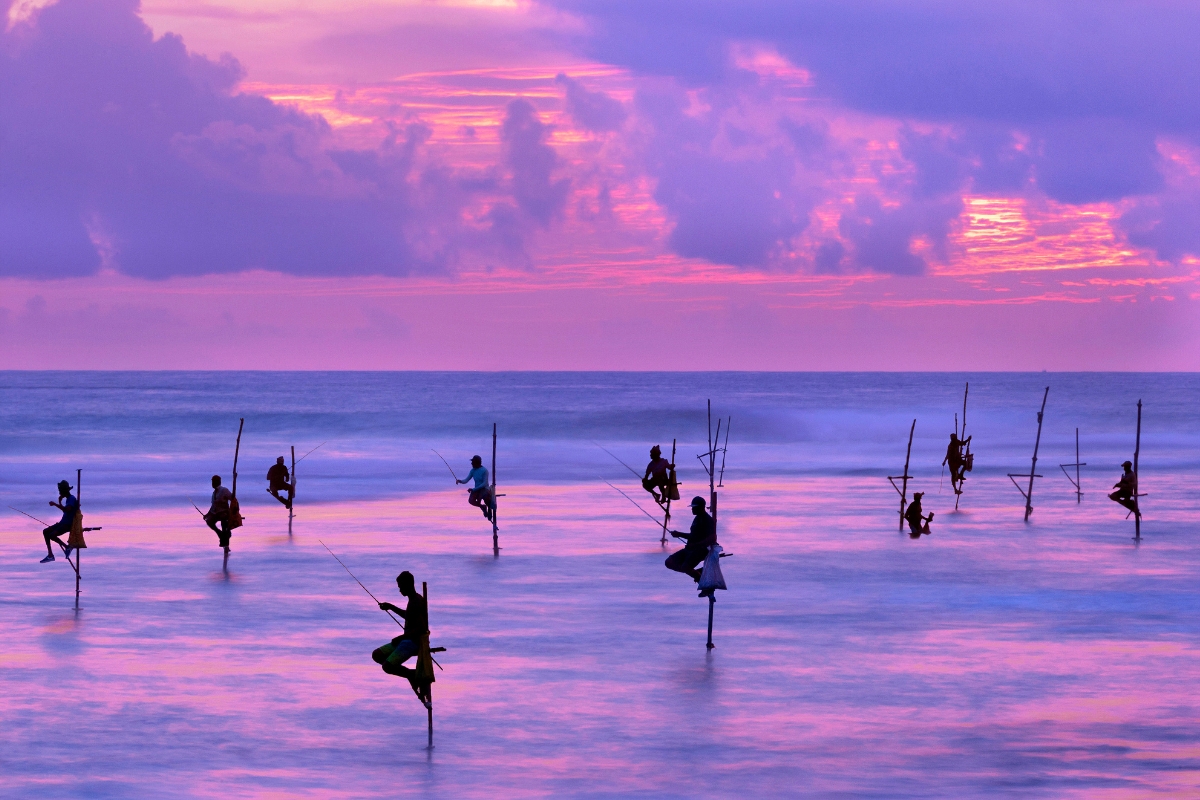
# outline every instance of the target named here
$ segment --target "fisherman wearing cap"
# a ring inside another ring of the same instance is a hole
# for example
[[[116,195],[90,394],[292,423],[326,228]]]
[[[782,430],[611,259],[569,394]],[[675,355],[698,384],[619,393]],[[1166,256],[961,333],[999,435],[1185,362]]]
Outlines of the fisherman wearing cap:
[[[229,550],[230,538],[232,529],[230,519],[231,503],[233,499],[232,493],[228,488],[221,485],[221,476],[213,475],[211,481],[213,492],[209,511],[204,516],[205,523],[218,535],[219,545],[227,551]]]
[[[672,530],[671,535],[686,542],[685,547],[667,557],[664,564],[668,569],[690,575],[698,584],[702,570],[695,568],[706,559],[710,546],[717,544],[717,540],[715,522],[706,510],[706,502],[701,496],[695,496],[691,502],[691,511],[695,515],[688,534]]]
[[[468,499],[471,505],[481,508],[483,515],[490,521],[492,517],[491,506],[492,502],[488,471],[482,464],[481,456],[476,455],[471,458],[472,469],[464,479],[456,479],[456,484],[464,484],[474,480],[474,488],[470,489]]]
[[[64,513],[60,522],[44,529],[43,533],[47,549],[47,555],[40,563],[54,562],[55,558],[51,546],[51,541],[57,542],[64,550],[64,554],[69,557],[73,549],[59,538],[62,534],[69,533],[79,510],[79,503],[76,497],[69,493],[72,487],[65,479],[57,484],[60,502],[49,502],[50,505],[59,509]]]
[[[1140,519],[1140,513],[1136,499],[1136,479],[1132,469],[1133,464],[1130,460],[1122,463],[1123,474],[1114,486],[1115,491],[1108,495],[1110,499],[1120,504],[1136,514]]]
[[[665,502],[669,495],[670,471],[676,467],[661,456],[661,448],[657,444],[650,449],[650,461],[647,466],[642,481],[643,488],[651,493],[657,503],[661,504]],[[661,496],[656,490],[660,490]]]
[[[294,487],[289,482],[290,475],[283,456],[279,456],[276,463],[270,467],[266,476],[269,483],[268,491],[280,502],[290,510],[294,494]],[[288,493],[286,498],[280,496],[280,491]]]
[[[933,513],[923,517],[921,500],[923,496],[923,492],[914,492],[912,500],[905,511],[904,518],[910,525],[910,538],[919,538],[922,533],[929,534],[930,532],[928,523],[933,519]]]

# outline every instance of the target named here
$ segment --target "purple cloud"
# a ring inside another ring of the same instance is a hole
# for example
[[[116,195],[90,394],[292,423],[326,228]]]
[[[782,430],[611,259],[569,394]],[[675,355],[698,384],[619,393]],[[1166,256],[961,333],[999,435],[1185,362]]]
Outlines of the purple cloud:
[[[626,120],[628,114],[623,104],[603,92],[587,90],[579,81],[560,72],[556,77],[556,82],[565,87],[566,108],[575,123],[584,129],[596,133],[602,133],[618,130]]]
[[[570,186],[570,178],[553,179],[552,175],[559,165],[559,159],[553,148],[546,143],[548,127],[540,121],[532,104],[524,100],[513,100],[508,103],[506,115],[501,130],[501,137],[505,147],[506,162],[512,173],[513,194],[519,207],[540,225],[547,226],[562,213]]]
[[[188,52],[180,38],[169,33],[157,39],[139,18],[137,0],[60,0],[0,37],[0,274],[41,278],[90,274],[104,265],[140,277],[233,272],[256,268],[299,274],[407,274],[451,269],[467,248],[512,254],[514,232],[468,230],[461,219],[468,202],[497,193],[495,178],[464,176],[419,156],[430,131],[418,123],[399,127],[375,149],[339,149],[325,120],[236,90],[243,70],[230,55],[214,60]],[[518,204],[544,225],[562,204],[567,185],[545,181],[554,156],[542,142],[541,124],[518,111],[506,133]]]

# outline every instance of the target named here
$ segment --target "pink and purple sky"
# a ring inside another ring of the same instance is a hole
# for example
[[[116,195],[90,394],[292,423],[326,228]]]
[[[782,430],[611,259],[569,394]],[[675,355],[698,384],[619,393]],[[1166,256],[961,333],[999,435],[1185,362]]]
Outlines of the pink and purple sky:
[[[1195,370],[1200,368],[1200,64],[1195,54],[1200,4],[1190,2],[887,2],[882,0],[365,2],[358,0],[57,0],[0,0],[0,368],[1019,370]]]

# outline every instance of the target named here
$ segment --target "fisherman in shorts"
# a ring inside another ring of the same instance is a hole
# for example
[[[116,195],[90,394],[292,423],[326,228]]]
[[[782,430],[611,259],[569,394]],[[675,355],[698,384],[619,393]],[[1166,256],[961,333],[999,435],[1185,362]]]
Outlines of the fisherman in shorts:
[[[52,501],[48,504],[59,509],[64,513],[60,522],[45,528],[43,534],[47,549],[47,556],[39,563],[47,563],[55,560],[51,545],[51,541],[57,542],[64,550],[64,554],[69,558],[73,548],[69,545],[64,543],[59,537],[64,534],[69,534],[79,508],[79,502],[70,492],[72,487],[66,480],[62,480],[57,485],[60,503]]]
[[[642,485],[645,490],[651,493],[657,503],[662,504],[666,501],[669,495],[669,479],[670,471],[675,466],[662,457],[662,452],[660,446],[656,445],[650,449],[650,461],[647,466],[642,481]]]
[[[1135,476],[1132,469],[1133,464],[1130,460],[1122,463],[1123,474],[1114,486],[1115,491],[1108,495],[1110,499],[1120,504],[1136,514],[1140,519],[1140,514],[1135,495]]]
[[[290,510],[294,494],[294,486],[288,482],[290,477],[283,455],[279,456],[276,463],[270,467],[266,476],[269,483],[268,491],[280,502]],[[287,497],[281,497],[279,492],[287,492]]]
[[[222,481],[220,475],[213,475],[211,481],[213,492],[209,511],[204,516],[205,523],[218,535],[219,545],[227,551],[229,550],[231,532],[230,519],[231,502],[233,498],[232,492],[228,488],[221,485]]]
[[[406,609],[401,609],[390,602],[379,602],[380,610],[393,612],[405,620],[403,633],[373,651],[372,659],[381,666],[385,673],[407,678],[418,697],[423,703],[428,703],[428,697],[423,691],[425,687],[416,669],[403,666],[403,662],[418,655],[422,637],[428,634],[428,611],[426,601],[415,589],[415,578],[409,571],[403,571],[396,578],[397,587],[402,595],[408,600]]]
[[[703,563],[708,554],[709,547],[717,543],[715,522],[706,509],[706,503],[702,497],[696,496],[691,500],[691,508],[694,518],[688,533],[671,530],[671,535],[686,542],[685,547],[667,557],[664,563],[668,569],[689,575],[694,581],[699,582],[702,572],[697,566]]]
[[[471,505],[481,508],[483,515],[490,521],[492,517],[491,505],[492,501],[488,470],[482,464],[481,456],[476,455],[471,458],[472,469],[464,479],[456,479],[456,484],[465,484],[473,480],[475,485],[469,492],[468,500]]]

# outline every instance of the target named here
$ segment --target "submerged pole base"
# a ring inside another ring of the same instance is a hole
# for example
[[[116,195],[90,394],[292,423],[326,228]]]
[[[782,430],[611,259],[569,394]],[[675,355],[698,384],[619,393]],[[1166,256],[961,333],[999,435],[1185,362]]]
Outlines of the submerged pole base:
[[[427,749],[433,749],[433,716],[432,703],[431,700],[427,707],[428,721],[428,740]]]
[[[715,602],[715,597],[711,595],[709,596],[708,635],[706,649],[711,651],[715,646],[712,640],[713,619]]]

